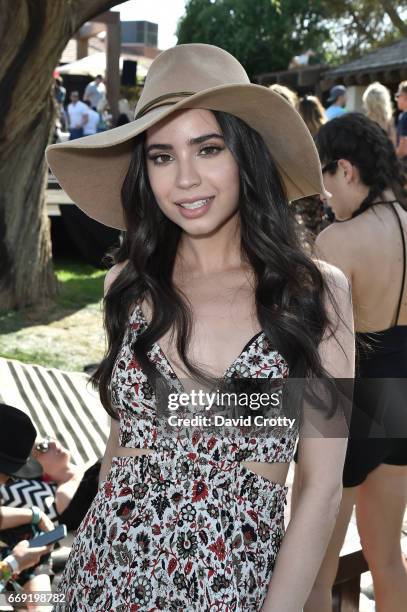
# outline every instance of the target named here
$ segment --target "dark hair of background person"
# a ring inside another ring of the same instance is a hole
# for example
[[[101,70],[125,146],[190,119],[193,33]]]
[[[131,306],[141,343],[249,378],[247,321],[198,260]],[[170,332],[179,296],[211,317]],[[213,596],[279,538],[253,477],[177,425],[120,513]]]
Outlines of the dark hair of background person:
[[[322,124],[323,125],[326,123],[327,119],[326,120],[325,110],[320,101],[316,96],[307,95],[300,99],[298,106],[298,111],[302,117],[310,132],[314,139]]]
[[[124,125],[130,122],[130,120],[127,114],[125,113],[120,113],[117,119],[116,123],[116,127],[118,127],[122,125]]]
[[[384,130],[374,121],[360,113],[350,113],[331,120],[321,127],[316,138],[316,143],[322,164],[326,165],[330,162],[341,159],[347,160],[358,168],[361,180],[370,190],[358,209],[353,212],[352,219],[373,206],[377,198],[385,199],[383,193],[387,189],[392,189],[400,205],[407,211],[407,193],[405,189],[406,178],[395,152],[394,145]],[[337,170],[337,164],[327,171],[334,175]]]
[[[256,278],[255,297],[258,319],[262,329],[277,351],[283,355],[290,369],[290,377],[319,376],[326,375],[318,353],[318,346],[326,330],[332,335],[335,331],[325,309],[324,290],[329,295],[336,311],[336,304],[322,273],[312,260],[300,248],[293,218],[281,178],[269,151],[260,135],[241,120],[224,112],[213,112],[226,142],[240,169],[240,191],[241,247],[243,256],[253,268]],[[108,344],[106,355],[91,379],[98,391],[103,405],[112,418],[118,418],[110,402],[110,381],[114,364],[122,343],[131,310],[147,294],[152,301],[153,311],[151,323],[130,346],[150,382],[158,380],[158,372],[147,356],[147,352],[174,324],[177,351],[189,372],[201,381],[214,383],[213,377],[191,362],[187,356],[192,326],[192,316],[187,301],[172,282],[173,269],[182,229],[165,216],[157,204],[149,183],[144,150],[145,132],[136,138],[130,165],[122,187],[122,200],[127,231],[119,248],[112,252],[111,257],[114,263],[130,260],[113,282],[104,300],[105,310],[105,322]]]

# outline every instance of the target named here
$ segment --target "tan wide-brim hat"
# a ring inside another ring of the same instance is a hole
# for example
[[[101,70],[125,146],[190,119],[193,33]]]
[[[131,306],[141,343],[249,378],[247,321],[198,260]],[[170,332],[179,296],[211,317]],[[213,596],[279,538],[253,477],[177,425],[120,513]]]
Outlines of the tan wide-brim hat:
[[[142,93],[136,108],[134,121],[111,130],[47,147],[46,154],[48,163],[61,186],[81,210],[94,219],[110,227],[125,229],[121,200],[121,187],[128,168],[136,136],[177,111],[184,109],[199,108],[230,113],[243,120],[262,136],[276,163],[290,201],[314,194],[326,195],[323,183],[319,158],[312,136],[297,111],[280,95],[262,86],[251,84],[245,71],[238,61],[227,52],[215,46],[203,44],[187,44],[174,47],[163,52],[156,58],[150,67]]]

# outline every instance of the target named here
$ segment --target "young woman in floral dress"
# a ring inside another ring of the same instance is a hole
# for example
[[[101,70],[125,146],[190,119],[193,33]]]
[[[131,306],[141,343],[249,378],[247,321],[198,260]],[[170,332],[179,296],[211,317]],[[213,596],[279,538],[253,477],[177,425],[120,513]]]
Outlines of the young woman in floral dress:
[[[192,610],[299,612],[307,598],[330,536],[341,495],[341,478],[347,438],[326,439],[306,432],[299,421],[256,436],[198,428],[181,436],[163,434],[158,394],[163,380],[171,392],[185,392],[192,381],[208,384],[230,380],[286,380],[290,377],[353,376],[353,325],[349,286],[343,274],[333,266],[318,266],[303,254],[298,244],[288,200],[324,191],[320,167],[312,138],[297,112],[271,90],[251,84],[241,65],[225,51],[207,44],[180,45],[161,54],[152,65],[133,122],[105,133],[48,148],[47,158],[61,185],[86,214],[110,226],[127,230],[105,282],[105,318],[108,340],[107,354],[93,378],[112,420],[98,494],[79,529],[59,590],[66,595],[66,610]],[[285,480],[299,435],[305,482],[298,509],[284,535]]]

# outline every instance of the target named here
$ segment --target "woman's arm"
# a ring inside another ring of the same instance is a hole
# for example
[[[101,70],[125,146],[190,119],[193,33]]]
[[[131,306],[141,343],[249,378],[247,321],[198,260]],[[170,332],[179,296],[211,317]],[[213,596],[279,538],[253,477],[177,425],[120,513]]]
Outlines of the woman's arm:
[[[99,484],[106,479],[111,466],[111,462],[112,458],[117,451],[117,447],[119,446],[119,423],[117,420],[111,419],[109,436],[101,466],[99,478]],[[106,296],[111,285],[127,264],[127,259],[126,261],[116,264],[110,269],[106,275],[104,285],[104,295]]]
[[[30,508],[16,508],[8,506],[0,506],[0,529],[4,530],[13,528],[32,523],[33,517],[33,510]],[[38,524],[43,531],[49,531],[54,528],[53,524],[49,518],[42,512],[40,514],[41,518]]]
[[[342,494],[342,477],[347,441],[346,437],[324,438],[318,433],[311,437],[309,430],[305,437],[302,430],[300,435],[299,452],[299,466],[301,477],[301,487],[296,510],[292,517],[283,540],[262,612],[300,612],[308,597],[320,566],[333,530]],[[336,328],[335,336],[330,337],[327,333],[320,346],[320,352],[322,363],[331,376],[338,378],[354,378],[354,341],[352,303],[349,284],[342,271],[326,264],[321,264],[337,303],[337,307],[343,321],[339,320],[329,300],[325,300],[328,313]]]
[[[81,482],[83,475],[83,470],[78,470],[70,479],[65,482],[58,484],[55,495],[55,506],[58,514],[61,515],[68,506],[72,500]]]

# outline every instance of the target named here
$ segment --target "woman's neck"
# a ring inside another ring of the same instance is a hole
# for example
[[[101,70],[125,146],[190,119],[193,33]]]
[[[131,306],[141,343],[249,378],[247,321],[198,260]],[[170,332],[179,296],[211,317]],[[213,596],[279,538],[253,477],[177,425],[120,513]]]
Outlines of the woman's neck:
[[[242,263],[241,246],[240,223],[238,215],[235,214],[220,228],[211,234],[196,236],[184,233],[181,239],[176,264],[176,270],[175,274],[179,273],[181,277],[185,274],[190,275],[204,275],[218,272],[230,268],[240,267]]]
[[[63,468],[58,472],[57,472],[52,475],[52,479],[58,484],[62,484],[74,478],[78,478],[81,476],[82,472],[78,467],[71,463]]]

